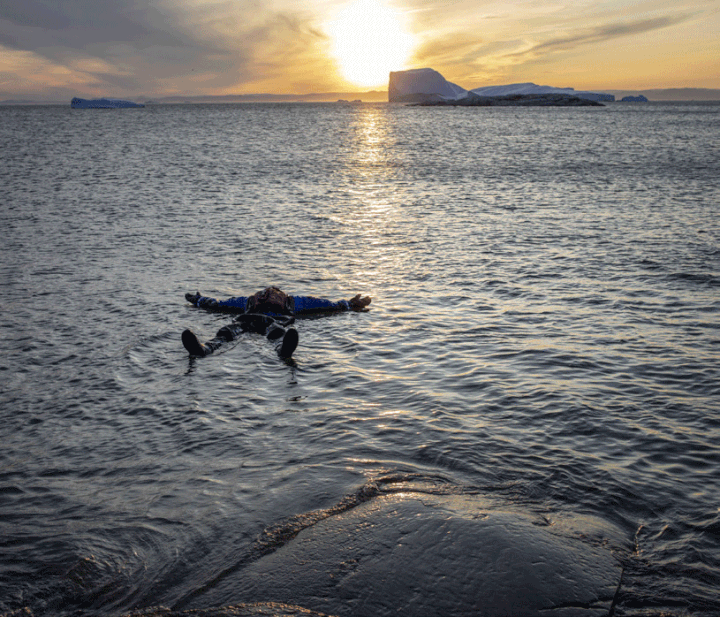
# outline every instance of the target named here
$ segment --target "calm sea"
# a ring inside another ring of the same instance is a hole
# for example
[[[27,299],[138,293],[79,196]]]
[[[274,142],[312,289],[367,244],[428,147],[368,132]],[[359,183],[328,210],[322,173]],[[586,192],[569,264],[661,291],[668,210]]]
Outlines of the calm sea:
[[[615,104],[596,109],[422,108],[383,104],[156,105],[136,110],[73,110],[63,107],[0,108],[0,395],[0,615],[26,609],[36,616],[111,615],[160,606],[186,611],[272,601],[336,615],[500,615],[503,601],[485,599],[475,544],[452,535],[498,516],[537,518],[521,535],[500,582],[526,584],[524,536],[572,519],[580,530],[565,539],[607,552],[619,570],[609,609],[593,614],[588,605],[555,606],[548,615],[718,616],[720,607],[720,104]],[[229,318],[194,308],[183,299],[188,290],[218,297],[246,295],[273,283],[294,294],[341,299],[359,292],[373,296],[372,310],[299,321],[300,345],[291,363],[279,360],[267,340],[248,333],[209,358],[190,360],[179,339],[186,326],[209,339]],[[372,533],[412,523],[411,510],[442,512],[443,525],[383,544]],[[330,539],[320,560],[297,546],[312,532]],[[302,564],[304,587],[287,582]],[[363,529],[361,547],[342,542]],[[462,513],[444,504],[463,498]],[[401,548],[412,556],[396,568]]]

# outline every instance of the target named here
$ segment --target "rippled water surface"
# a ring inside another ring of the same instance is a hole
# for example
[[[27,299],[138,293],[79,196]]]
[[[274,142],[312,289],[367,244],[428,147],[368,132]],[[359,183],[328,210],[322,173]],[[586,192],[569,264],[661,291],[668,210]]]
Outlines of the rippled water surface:
[[[429,494],[466,493],[548,517],[589,514],[622,530],[628,547],[613,612],[618,616],[720,615],[720,105],[685,103],[565,109],[459,109],[372,105],[157,106],[138,110],[74,110],[58,107],[0,108],[0,218],[4,235],[0,253],[0,615],[26,607],[36,615],[110,614],[162,605],[184,610],[275,598],[236,597],[227,579],[240,574],[259,536],[292,518],[328,511],[379,482],[419,482]],[[215,296],[247,295],[272,283],[291,293],[341,299],[361,292],[373,296],[372,311],[298,321],[301,342],[292,363],[282,363],[266,340],[248,333],[208,359],[189,359],[179,340],[184,327],[210,338],[229,318],[192,308],[183,298],[188,290]]]

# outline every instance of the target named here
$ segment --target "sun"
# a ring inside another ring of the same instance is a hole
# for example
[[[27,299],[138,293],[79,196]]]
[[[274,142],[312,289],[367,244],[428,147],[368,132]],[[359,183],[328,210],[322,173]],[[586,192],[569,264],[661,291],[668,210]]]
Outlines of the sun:
[[[356,0],[339,13],[335,19],[327,25],[333,44],[332,52],[339,64],[342,76],[355,86],[372,87],[387,85],[389,72],[404,69],[414,47],[413,37],[406,32],[403,21],[400,14],[378,0]]]

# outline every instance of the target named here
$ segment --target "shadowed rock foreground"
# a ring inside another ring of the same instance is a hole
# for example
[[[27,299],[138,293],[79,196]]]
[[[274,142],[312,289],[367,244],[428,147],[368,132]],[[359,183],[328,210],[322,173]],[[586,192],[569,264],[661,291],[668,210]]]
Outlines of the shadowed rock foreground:
[[[532,617],[602,617],[610,615],[623,569],[615,554],[626,553],[630,545],[619,530],[599,519],[579,516],[554,520],[536,515],[496,509],[476,496],[400,492],[378,496],[295,518],[273,529],[261,541],[256,557],[230,567],[196,595],[183,608],[217,606],[226,608],[178,611],[160,609],[132,615],[173,617],[181,615],[204,617],[323,614],[344,617],[399,615],[423,617],[465,615]]]

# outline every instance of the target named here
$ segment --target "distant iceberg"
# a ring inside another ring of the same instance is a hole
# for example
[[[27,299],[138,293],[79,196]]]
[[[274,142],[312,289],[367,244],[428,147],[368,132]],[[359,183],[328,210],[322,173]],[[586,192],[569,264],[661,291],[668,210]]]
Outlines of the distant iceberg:
[[[146,105],[119,99],[109,99],[105,98],[97,99],[84,99],[75,97],[71,101],[71,108],[82,109],[103,109],[126,108],[141,108]]]
[[[403,71],[391,72],[389,78],[388,97],[390,102],[399,102],[418,103],[460,100],[475,95],[483,97],[503,97],[515,95],[530,95],[561,94],[594,101],[612,102],[616,100],[613,94],[598,93],[586,91],[576,91],[572,88],[558,88],[527,83],[481,87],[469,91],[457,85],[447,81],[438,71],[428,68]]]

